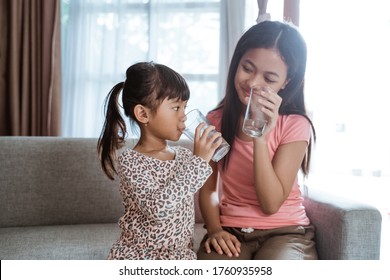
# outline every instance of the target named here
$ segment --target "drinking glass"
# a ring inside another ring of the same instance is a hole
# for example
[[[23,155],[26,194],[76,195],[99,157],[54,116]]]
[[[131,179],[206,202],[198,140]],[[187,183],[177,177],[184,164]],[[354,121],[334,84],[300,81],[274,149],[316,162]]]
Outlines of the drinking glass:
[[[263,91],[272,92],[274,91],[268,87],[264,87],[256,88],[252,87],[250,92],[250,96],[248,102],[245,115],[242,129],[245,134],[251,137],[260,137],[262,136],[267,124],[267,116],[263,113],[261,109],[264,106],[257,101],[264,98],[259,94]]]
[[[207,119],[198,109],[193,109],[195,110],[192,110],[186,114],[186,122],[185,120],[186,127],[184,131],[184,134],[192,141],[194,141],[195,131],[199,124],[203,122],[206,124],[202,129],[201,131],[201,135],[203,132],[210,124]],[[212,158],[213,161],[217,162],[225,156],[228,152],[230,148],[230,146],[226,141],[226,140],[222,138],[222,142],[221,144],[216,150]],[[214,130],[209,133],[209,137],[213,135],[216,131]]]

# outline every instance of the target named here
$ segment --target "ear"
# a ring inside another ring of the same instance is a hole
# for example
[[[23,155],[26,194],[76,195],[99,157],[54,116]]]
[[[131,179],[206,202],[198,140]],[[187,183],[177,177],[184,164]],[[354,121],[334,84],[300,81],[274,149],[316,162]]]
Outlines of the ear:
[[[148,109],[142,105],[139,104],[134,107],[134,114],[137,121],[141,123],[146,124],[149,122],[149,114],[150,114]]]

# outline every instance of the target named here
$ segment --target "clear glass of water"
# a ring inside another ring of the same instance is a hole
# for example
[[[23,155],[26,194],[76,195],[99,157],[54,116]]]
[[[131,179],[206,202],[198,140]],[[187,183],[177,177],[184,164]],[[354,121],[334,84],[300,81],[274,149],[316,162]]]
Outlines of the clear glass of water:
[[[206,129],[206,127],[210,125],[207,119],[198,109],[194,109],[186,114],[186,119],[185,123],[186,125],[186,129],[184,130],[184,134],[192,141],[194,141],[195,131],[199,124],[203,122],[207,125],[202,128],[201,133]],[[228,152],[230,148],[230,146],[226,141],[226,140],[222,138],[222,142],[221,144],[216,150],[212,158],[213,162],[217,162],[225,156]],[[209,136],[210,136],[216,132],[215,130],[214,130],[210,132]]]
[[[263,91],[269,92],[274,90],[268,87],[253,88],[251,88],[251,89],[245,115],[242,129],[245,134],[251,137],[260,137],[262,136],[267,124],[267,117],[261,110],[263,106],[257,101],[264,98],[259,94]]]

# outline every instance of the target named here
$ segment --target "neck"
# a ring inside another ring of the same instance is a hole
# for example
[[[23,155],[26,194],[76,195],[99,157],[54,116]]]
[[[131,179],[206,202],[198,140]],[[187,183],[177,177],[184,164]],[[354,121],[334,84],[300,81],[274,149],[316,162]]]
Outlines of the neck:
[[[175,155],[175,152],[168,146],[167,141],[163,140],[149,141],[145,141],[145,139],[140,139],[140,141],[138,142],[134,148],[134,150],[138,152],[157,159],[164,160],[170,160],[174,159]]]
[[[163,140],[154,140],[150,141],[141,138],[134,148],[135,150],[140,151],[142,151],[141,150],[145,152],[150,151],[162,151],[166,150],[168,146],[167,141]]]

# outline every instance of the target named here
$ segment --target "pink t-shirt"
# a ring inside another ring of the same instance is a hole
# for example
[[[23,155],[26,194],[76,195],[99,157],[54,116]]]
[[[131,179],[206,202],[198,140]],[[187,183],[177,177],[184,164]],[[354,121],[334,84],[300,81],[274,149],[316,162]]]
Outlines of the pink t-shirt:
[[[254,187],[253,152],[253,141],[244,141],[236,137],[231,151],[229,163],[227,170],[223,170],[221,161],[218,165],[220,177],[219,183],[220,197],[220,218],[222,226],[245,228],[266,229],[276,228],[293,225],[308,225],[310,222],[306,214],[304,206],[302,205],[303,199],[296,177],[290,194],[282,205],[277,213],[271,215],[265,214],[261,211]],[[286,116],[279,116],[276,127],[267,137],[271,160],[280,145],[297,141],[309,141],[311,134],[311,128],[307,119],[299,115],[290,115]],[[210,112],[207,116],[211,124],[215,125],[218,131],[221,126],[222,110]]]

